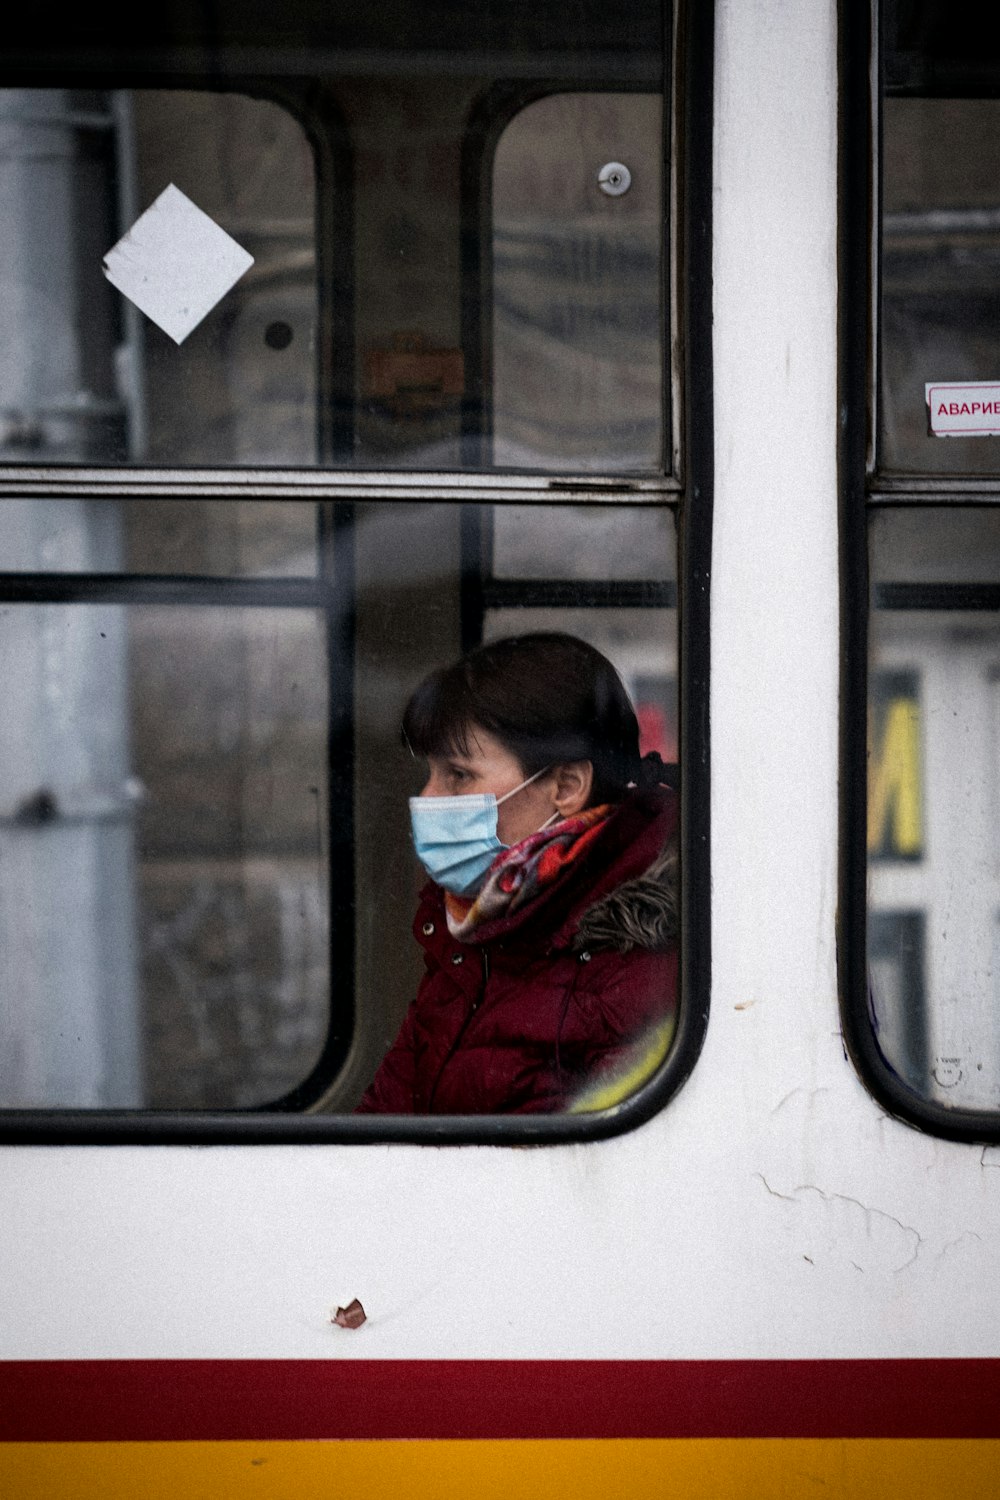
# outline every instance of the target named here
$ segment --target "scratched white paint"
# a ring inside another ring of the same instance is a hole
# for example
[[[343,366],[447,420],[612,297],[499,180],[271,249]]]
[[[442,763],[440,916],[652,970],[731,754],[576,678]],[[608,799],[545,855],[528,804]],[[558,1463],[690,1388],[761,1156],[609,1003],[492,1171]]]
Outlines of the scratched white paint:
[[[178,344],[182,343],[253,264],[253,257],[173,184],[169,185],[108,253],[103,264],[105,277]]]
[[[1000,1175],[996,1153],[936,1140],[883,1117],[846,1062],[839,1035],[835,974],[837,626],[834,217],[836,100],[834,6],[782,0],[720,0],[718,15],[715,283],[717,497],[713,589],[713,1014],[704,1054],[688,1085],[657,1119],[630,1135],[594,1145],[540,1150],[392,1147],[9,1149],[0,1154],[0,1266],[5,1267],[0,1352],[8,1356],[562,1357],[999,1356]],[[330,1307],[361,1298],[370,1320],[356,1333],[329,1326]]]

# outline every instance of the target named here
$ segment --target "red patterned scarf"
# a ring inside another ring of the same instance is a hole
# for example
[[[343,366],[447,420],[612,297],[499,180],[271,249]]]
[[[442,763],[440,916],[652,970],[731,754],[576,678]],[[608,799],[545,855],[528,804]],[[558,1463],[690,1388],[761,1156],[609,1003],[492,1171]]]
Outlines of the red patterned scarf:
[[[587,852],[612,810],[610,803],[591,808],[534,833],[498,855],[487,872],[483,886],[475,897],[470,899],[446,893],[445,904],[449,931],[459,942],[475,941],[476,932],[482,924],[513,913],[558,880],[564,871]]]

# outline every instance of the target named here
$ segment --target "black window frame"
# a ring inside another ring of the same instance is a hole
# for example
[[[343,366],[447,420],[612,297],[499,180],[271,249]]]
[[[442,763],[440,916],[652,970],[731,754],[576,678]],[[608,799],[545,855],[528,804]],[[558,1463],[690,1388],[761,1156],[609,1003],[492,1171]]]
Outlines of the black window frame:
[[[950,583],[872,584],[869,577],[868,520],[888,508],[918,508],[936,499],[952,506],[1000,505],[1000,479],[973,475],[907,475],[878,468],[878,333],[880,306],[880,150],[884,63],[880,42],[880,0],[841,0],[839,115],[840,119],[838,275],[841,634],[840,673],[840,871],[837,933],[840,1000],[845,1048],[867,1090],[889,1114],[936,1137],[986,1145],[1000,1143],[1000,1112],[947,1106],[916,1093],[892,1069],[878,1046],[871,1000],[868,960],[867,741],[869,666],[869,615],[871,609],[999,609],[1000,588]],[[907,77],[905,56],[897,86],[947,96],[981,92],[987,82],[1000,97],[1000,69],[966,81],[964,89],[951,66]]]
[[[709,752],[709,630],[713,473],[711,229],[714,5],[687,0],[673,17],[667,4],[664,70],[674,86],[670,197],[677,206],[669,307],[681,350],[680,369],[675,368],[669,328],[664,337],[665,384],[673,417],[664,434],[668,457],[664,476],[642,478],[473,472],[376,471],[323,468],[307,471],[134,469],[10,466],[0,468],[0,497],[39,498],[148,497],[319,500],[325,533],[339,539],[316,581],[294,581],[297,601],[328,609],[328,646],[334,683],[346,687],[338,720],[331,690],[330,839],[339,841],[351,868],[353,612],[330,604],[353,591],[353,550],[346,544],[355,500],[440,501],[469,506],[537,501],[571,506],[595,501],[668,506],[679,523],[679,713],[681,732],[681,999],[676,1034],[669,1056],[655,1076],[621,1104],[601,1113],[541,1116],[409,1117],[307,1113],[332,1081],[324,1070],[345,1053],[350,1037],[333,1036],[319,1067],[300,1087],[268,1109],[212,1111],[112,1110],[7,1110],[0,1112],[0,1142],[26,1144],[218,1144],[411,1142],[441,1144],[552,1144],[604,1138],[632,1129],[656,1114],[687,1079],[701,1051],[707,1026],[710,979]],[[90,579],[0,574],[0,598],[61,595],[69,603],[88,589],[108,589],[101,598],[189,598],[200,589],[215,602],[245,601],[246,581],[125,577]],[[349,244],[325,264],[343,354],[320,403],[334,418],[322,451],[333,457],[345,453],[353,371]],[[462,624],[470,640],[485,609],[501,602],[566,602],[572,586],[558,580],[491,580],[470,539],[463,555]],[[571,602],[641,606],[669,603],[669,587],[641,584],[581,585]],[[16,57],[4,63],[0,84],[67,86],[65,75],[32,56],[18,73]],[[282,85],[276,92],[261,78],[227,75],[223,86],[285,103],[310,92]],[[346,964],[353,949],[353,900],[336,917],[330,953]],[[147,56],[132,84],[194,86],[189,71],[151,75]],[[130,64],[124,55],[115,59],[114,75],[87,73],[88,86],[121,86]],[[330,232],[333,209],[321,193],[317,253],[337,242]],[[255,581],[249,591],[274,589],[277,600],[290,581]],[[568,88],[563,79],[528,82],[541,93]],[[673,473],[677,442],[679,429],[682,474]]]

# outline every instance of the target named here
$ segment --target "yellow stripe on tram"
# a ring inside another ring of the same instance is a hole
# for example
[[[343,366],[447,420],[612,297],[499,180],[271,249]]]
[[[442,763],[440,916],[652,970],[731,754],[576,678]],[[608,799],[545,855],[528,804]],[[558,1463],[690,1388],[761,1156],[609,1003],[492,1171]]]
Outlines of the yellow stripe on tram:
[[[965,1500],[995,1500],[1000,1488],[1000,1440],[738,1439],[161,1442],[109,1443],[13,1443],[0,1446],[0,1494],[12,1500],[227,1500],[228,1496],[261,1500],[475,1500],[657,1500],[707,1496],[707,1500],[796,1500],[820,1487],[828,1500],[938,1500],[950,1494]]]

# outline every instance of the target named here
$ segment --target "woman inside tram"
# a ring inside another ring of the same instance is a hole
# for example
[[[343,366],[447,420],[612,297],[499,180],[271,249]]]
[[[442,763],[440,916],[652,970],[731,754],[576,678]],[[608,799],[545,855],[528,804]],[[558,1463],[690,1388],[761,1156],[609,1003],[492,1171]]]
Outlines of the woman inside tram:
[[[413,927],[425,959],[425,974],[400,1031],[359,1106],[359,1113],[496,1114],[600,1109],[626,1096],[654,1070],[670,1046],[677,1006],[677,802],[671,771],[655,752],[640,758],[637,718],[616,669],[595,647],[567,634],[537,633],[490,642],[427,677],[412,696],[403,719],[403,741],[428,763],[427,784],[410,802],[414,845],[428,876]]]

